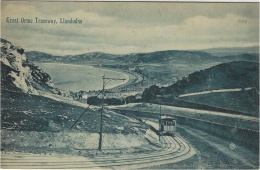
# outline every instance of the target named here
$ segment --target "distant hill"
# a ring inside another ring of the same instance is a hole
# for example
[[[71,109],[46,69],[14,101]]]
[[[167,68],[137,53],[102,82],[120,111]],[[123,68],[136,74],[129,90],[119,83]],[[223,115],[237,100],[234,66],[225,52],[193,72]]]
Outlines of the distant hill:
[[[226,56],[230,56],[230,55],[234,56],[235,55],[248,54],[252,54],[254,55],[259,54],[259,46],[253,46],[251,47],[241,47],[225,48],[212,48],[204,50],[200,50],[208,53],[209,53],[215,56],[219,56],[221,57]]]
[[[41,52],[35,51],[31,51],[29,52],[25,52],[26,55],[28,60],[33,61],[41,62],[44,61],[48,61],[52,60],[56,57],[58,56],[53,56],[53,55]]]
[[[220,57],[227,61],[246,61],[259,62],[259,54],[253,53],[245,53],[243,54],[229,55],[222,57]]]
[[[59,62],[80,63],[84,62],[83,63],[95,61],[99,63],[100,62],[104,62],[108,60],[123,63],[121,62],[128,63],[157,63],[180,62],[200,62],[212,60],[216,60],[216,57],[210,54],[205,52],[195,51],[185,51],[175,50],[172,50],[168,51],[161,51],[149,53],[136,53],[123,55],[119,55],[109,54],[98,52],[82,54],[78,55],[56,56],[40,52],[33,51],[29,52],[26,52],[27,57],[32,61],[43,62]]]
[[[59,62],[81,64],[86,64],[90,63],[99,64],[122,64],[159,63],[198,63],[219,62],[242,61],[250,61],[259,62],[259,56],[258,47],[248,47],[242,48],[238,47],[236,48],[215,48],[203,50],[194,51],[180,50],[176,50],[160,51],[144,53],[136,53],[120,55],[112,54],[108,54],[100,52],[96,52],[77,55],[56,56],[49,54],[41,52],[34,51],[28,52],[24,52],[30,61],[41,62]]]
[[[216,57],[208,53],[199,51],[188,51],[174,50],[170,50],[168,51],[162,51],[147,53],[143,53],[129,54],[123,57],[123,60],[132,62],[133,63],[167,63],[182,62],[180,63],[187,62],[191,63],[196,62],[202,62],[211,60],[216,60]]]
[[[55,56],[50,54],[36,51],[31,51],[29,52],[25,52],[26,55],[29,60],[35,62],[58,62],[69,63],[82,64],[86,64],[92,62],[98,63],[102,60],[103,61],[108,60],[113,61],[120,57],[120,55],[106,54],[107,53],[96,52],[77,55]]]

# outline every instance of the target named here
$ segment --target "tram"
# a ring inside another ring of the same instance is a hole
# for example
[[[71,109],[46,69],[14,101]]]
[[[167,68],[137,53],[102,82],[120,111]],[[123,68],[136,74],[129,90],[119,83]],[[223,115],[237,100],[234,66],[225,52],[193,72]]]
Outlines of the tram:
[[[175,118],[168,115],[164,115],[160,117],[159,123],[160,129],[159,127],[160,135],[171,135],[169,136],[175,135],[176,131],[176,120]]]

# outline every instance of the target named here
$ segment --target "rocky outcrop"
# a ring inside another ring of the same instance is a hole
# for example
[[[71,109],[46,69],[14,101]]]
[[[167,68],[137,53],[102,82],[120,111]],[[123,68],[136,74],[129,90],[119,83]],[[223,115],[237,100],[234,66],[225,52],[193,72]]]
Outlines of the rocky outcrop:
[[[1,60],[0,58],[1,64],[1,84],[2,88],[7,88],[11,86],[20,90],[26,93],[38,94],[37,88],[37,84],[38,86],[44,86],[44,88],[53,87],[53,83],[50,76],[32,63],[27,60],[23,48],[15,46],[10,42],[6,40],[2,39],[1,40]]]

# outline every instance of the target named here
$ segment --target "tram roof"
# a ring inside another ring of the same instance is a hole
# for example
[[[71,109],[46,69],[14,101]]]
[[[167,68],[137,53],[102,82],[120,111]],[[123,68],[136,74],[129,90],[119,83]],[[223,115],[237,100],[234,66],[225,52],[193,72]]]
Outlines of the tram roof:
[[[170,119],[175,120],[175,118],[167,115],[163,115],[162,117],[161,115],[161,119]]]

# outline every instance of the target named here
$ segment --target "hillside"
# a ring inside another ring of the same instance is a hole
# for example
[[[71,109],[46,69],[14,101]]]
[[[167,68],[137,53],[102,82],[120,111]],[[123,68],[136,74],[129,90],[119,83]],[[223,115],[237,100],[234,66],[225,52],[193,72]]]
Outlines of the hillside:
[[[155,102],[159,98],[164,102],[168,102],[168,104],[176,105],[184,107],[192,107],[208,109],[208,106],[218,107],[238,111],[249,113],[255,115],[256,111],[258,107],[257,101],[259,101],[259,94],[254,90],[254,95],[243,92],[244,87],[245,88],[251,87],[259,91],[259,67],[258,63],[254,62],[240,61],[235,61],[233,62],[225,63],[214,66],[207,69],[194,72],[185,77],[173,84],[167,87],[160,88],[154,85],[144,91],[142,97],[143,101]],[[204,99],[202,95],[197,97],[193,96],[184,98],[182,99],[188,102],[181,102],[182,98],[178,99],[179,95],[183,94],[199,92],[215,90],[224,89],[233,89],[236,88],[240,88],[242,92],[239,94],[229,94],[221,93],[209,95]],[[231,101],[232,105],[231,103],[228,107],[221,104],[219,102],[223,96],[227,96],[226,102]],[[239,104],[243,108],[239,110],[236,108]],[[222,97],[220,96],[217,97],[217,95],[222,95]],[[245,107],[249,103],[251,104]],[[249,108],[251,106],[254,108]]]
[[[76,149],[79,148],[90,149],[85,154],[93,155],[98,154],[98,134],[100,127],[100,112],[89,109],[72,130],[70,128],[74,123],[75,121],[86,108],[65,103],[37,95],[21,92],[17,92],[5,89],[1,89],[1,152],[15,152],[54,155],[56,154],[77,155],[81,155]],[[113,112],[106,111],[103,118],[103,135],[104,139],[103,144],[103,148],[107,148],[111,149],[116,148],[123,148],[124,152],[126,152],[127,148],[136,147],[148,143],[142,133],[146,131],[143,129],[138,130],[139,122],[119,115]],[[142,127],[147,129],[147,126]]]
[[[40,68],[29,61],[27,59],[24,53],[24,49],[20,47],[15,46],[10,42],[3,39],[1,39],[1,85],[2,89],[9,88],[11,88],[16,91],[21,91],[27,93],[38,94],[37,90],[41,89],[42,90],[51,92],[56,93],[58,92],[53,88],[53,83],[51,77],[41,69]]]
[[[1,90],[8,90],[33,94],[39,94],[39,92],[45,92],[59,95],[75,99],[78,99],[78,93],[76,92],[61,90],[54,87],[54,83],[50,75],[44,71],[35,63],[31,62],[25,54],[25,50],[21,47],[17,47],[7,40],[1,39]],[[46,53],[36,52],[31,52],[35,55],[34,59],[30,57],[28,57],[35,61],[39,60],[44,61],[49,61],[49,59],[54,57]]]
[[[204,70],[197,71],[193,73],[188,75],[187,77],[183,77],[182,80],[177,81],[176,83],[166,88],[164,94],[174,93],[179,94],[210,90],[221,89],[243,88],[250,87],[254,87],[258,89],[259,85],[259,67],[258,63],[253,62],[239,61],[235,61],[233,62],[220,64],[209,68]]]
[[[232,110],[243,113],[248,115],[257,116],[259,115],[259,98],[255,89],[250,89],[252,90],[245,90],[230,92],[215,93],[211,93],[200,95],[187,96],[178,98],[178,100],[201,104],[204,105],[209,106],[213,106],[219,108],[223,108],[228,110]]]

